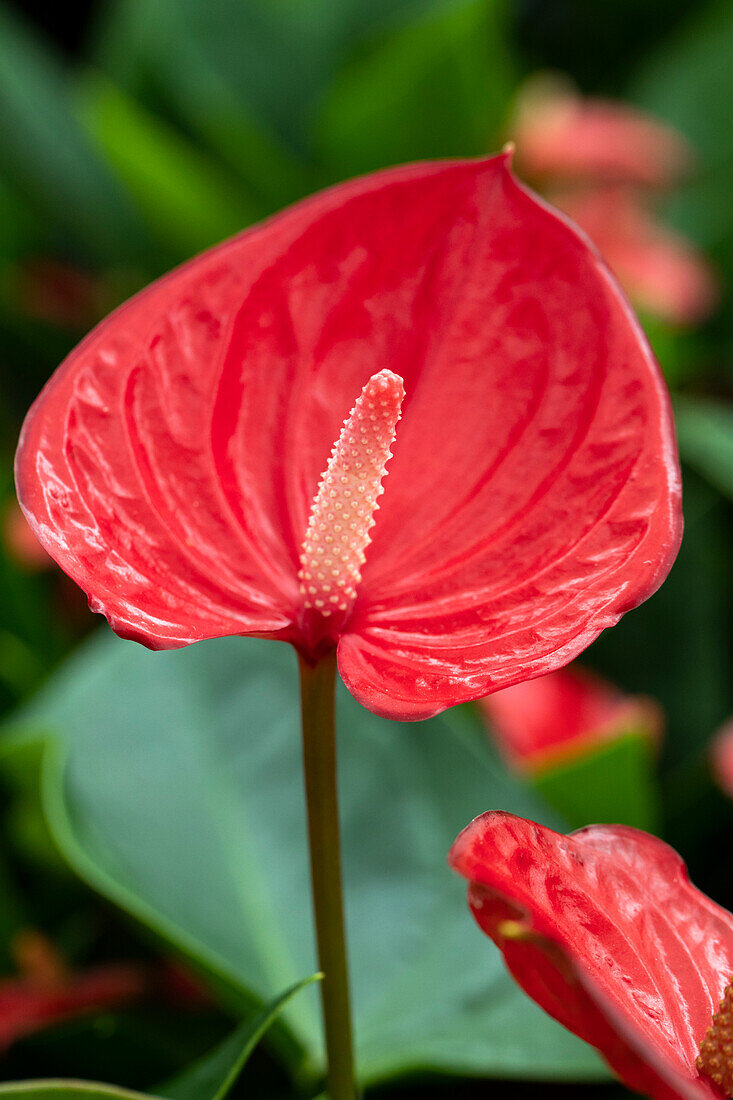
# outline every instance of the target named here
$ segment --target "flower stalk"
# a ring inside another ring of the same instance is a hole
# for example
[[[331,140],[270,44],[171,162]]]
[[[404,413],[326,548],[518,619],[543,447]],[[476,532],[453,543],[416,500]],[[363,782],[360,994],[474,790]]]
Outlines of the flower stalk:
[[[321,992],[328,1071],[328,1089],[331,1100],[355,1100],[357,1095],[355,1083],[350,1001],[342,885],[338,810],[335,723],[335,694],[336,658],[334,650],[312,666],[300,657],[300,675],[304,770],[309,840],[312,896],[319,964],[324,974]]]

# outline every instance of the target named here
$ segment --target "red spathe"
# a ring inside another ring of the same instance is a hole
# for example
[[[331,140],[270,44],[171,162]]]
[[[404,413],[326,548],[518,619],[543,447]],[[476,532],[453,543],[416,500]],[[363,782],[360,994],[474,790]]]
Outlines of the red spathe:
[[[474,820],[458,837],[449,856],[452,866],[470,881],[468,899],[476,921],[502,951],[509,970],[528,995],[570,1030],[599,1049],[615,1072],[630,1087],[657,1100],[720,1100],[722,1095],[713,1082],[697,1073],[694,1062],[725,988],[733,976],[733,916],[693,887],[678,853],[653,836],[625,826],[590,826],[567,836],[506,813],[489,812]]]
[[[340,674],[362,704],[391,718],[416,719],[561,666],[657,588],[672,565],[681,534],[678,467],[668,399],[661,377],[627,303],[592,245],[565,220],[518,184],[505,156],[482,160],[420,164],[382,172],[326,191],[189,262],[142,292],[99,325],[54,375],[27,417],[17,459],[18,494],[35,533],[118,633],[156,649],[233,633],[275,637],[306,649],[298,562],[311,503],[344,419],[368,378],[386,367],[404,378],[406,399],[353,613],[336,637]]]

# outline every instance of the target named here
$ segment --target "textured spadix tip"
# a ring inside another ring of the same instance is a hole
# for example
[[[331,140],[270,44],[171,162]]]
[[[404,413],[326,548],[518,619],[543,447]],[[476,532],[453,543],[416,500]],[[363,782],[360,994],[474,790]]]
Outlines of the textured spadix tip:
[[[726,1097],[733,1097],[733,981],[726,987],[723,997],[713,1018],[711,1026],[700,1045],[700,1053],[694,1065],[699,1073],[707,1075],[722,1091]]]
[[[404,395],[403,379],[387,368],[370,377],[342,429],[320,482],[312,506],[301,552],[299,577],[305,608],[327,616],[347,613],[355,599],[375,514],[389,458]]]

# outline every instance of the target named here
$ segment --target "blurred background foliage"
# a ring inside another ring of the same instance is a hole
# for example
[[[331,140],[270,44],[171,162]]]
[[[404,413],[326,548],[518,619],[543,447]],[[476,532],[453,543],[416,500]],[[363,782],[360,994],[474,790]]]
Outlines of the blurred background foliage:
[[[0,573],[0,704],[7,715],[28,701],[94,624],[80,593],[37,552],[13,504],[12,459],[23,415],[52,370],[92,325],[118,303],[168,268],[313,190],[361,172],[409,159],[489,153],[513,138],[518,92],[536,72],[565,75],[581,92],[638,106],[680,131],[695,153],[694,169],[657,197],[657,215],[705,258],[716,284],[716,302],[693,322],[642,312],[644,322],[673,392],[683,461],[686,531],[678,562],[659,593],[591,647],[584,660],[626,690],[655,697],[666,712],[667,731],[653,780],[662,834],[684,853],[696,882],[723,904],[733,906],[733,805],[714,785],[708,754],[709,739],[731,713],[733,493],[733,127],[733,8],[727,0],[370,0],[109,0],[70,6],[0,1],[0,489],[3,507]],[[68,1075],[151,1089],[228,1032],[233,1009],[225,996],[183,993],[161,974],[161,938],[107,903],[66,867],[41,807],[37,745],[2,756],[3,813],[0,874],[0,1079]],[[148,985],[143,1003],[112,1002],[98,1011],[39,1028],[4,1025],[4,998],[19,979],[92,971],[122,957]],[[376,1089],[374,1095],[483,1095],[487,1084],[408,1078]],[[277,1059],[259,1052],[241,1095],[286,1096],[290,1087]],[[610,1099],[623,1094],[613,1085],[544,1085],[542,1095]],[[513,1081],[490,1086],[495,1096],[535,1096],[538,1086]],[[23,950],[29,929],[39,937],[40,956]]]

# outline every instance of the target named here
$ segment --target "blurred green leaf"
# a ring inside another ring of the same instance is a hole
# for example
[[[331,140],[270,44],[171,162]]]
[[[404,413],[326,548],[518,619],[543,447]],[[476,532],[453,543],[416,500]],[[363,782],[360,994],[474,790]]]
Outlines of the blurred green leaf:
[[[319,125],[321,156],[341,174],[363,172],[389,164],[425,158],[487,154],[494,150],[513,85],[511,64],[505,42],[503,3],[488,3],[484,0],[465,0],[448,8],[439,3],[427,16],[374,42],[341,72],[330,88]]]
[[[177,114],[184,124],[236,171],[244,187],[258,197],[268,212],[296,199],[317,188],[317,182],[310,168],[256,118],[251,108],[232,86],[224,71],[210,59],[199,37],[187,33],[185,13],[179,6],[168,5],[156,13],[154,0],[111,8],[103,22],[104,29],[98,36],[98,63],[112,72],[120,85],[135,92],[148,88],[151,82],[144,74],[150,68],[157,94],[152,99],[164,98],[167,113]],[[167,25],[167,49],[160,40]]]
[[[733,534],[728,503],[688,467],[683,468],[683,503],[685,526],[680,552],[663,586],[642,606],[626,615],[612,630],[606,630],[586,653],[592,666],[631,693],[647,694],[659,701],[667,717],[667,730],[663,744],[663,763],[669,766],[689,757],[691,752],[703,752],[711,734],[733,709],[730,671],[733,661],[730,626],[731,562],[733,558]]]
[[[14,257],[25,249],[36,247],[43,236],[26,200],[16,188],[12,187],[9,181],[0,176],[0,255],[3,261]],[[1,271],[0,276],[5,274]]]
[[[144,1094],[100,1083],[71,1080],[49,1080],[15,1082],[0,1085],[0,1098],[7,1100],[147,1100]]]
[[[245,195],[224,172],[159,118],[152,115],[125,93],[105,80],[94,78],[83,85],[80,101],[82,117],[89,131],[133,196],[153,235],[180,260],[238,231],[262,215],[263,209]]]
[[[156,1091],[156,1096],[178,1100],[224,1100],[230,1091],[259,1041],[272,1024],[288,1001],[308,985],[320,978],[317,973],[293,985],[261,1011],[255,1018],[244,1023],[212,1052],[164,1086]]]
[[[667,39],[662,39],[641,65],[631,90],[634,98],[647,109],[677,127],[691,142],[699,158],[698,170],[687,186],[677,187],[670,206],[679,225],[707,247],[724,246],[729,257],[732,251],[733,211],[730,196],[733,185],[733,129],[730,124],[730,106],[733,101],[733,6],[726,0],[695,6],[684,24]]]
[[[658,796],[654,772],[656,754],[647,733],[630,730],[626,733],[566,762],[542,770],[534,779],[536,788],[542,797],[559,812],[573,829],[593,823],[624,824],[654,832],[659,828]]]
[[[64,768],[53,752],[47,757],[44,779],[45,804],[54,835],[66,857],[83,877],[197,962],[246,995],[265,1001],[300,973],[314,969],[298,721],[298,692],[294,653],[285,645],[230,638],[157,655],[110,636],[95,639],[64,669],[20,723],[61,733],[69,754]],[[474,926],[465,906],[463,885],[445,866],[446,853],[457,832],[475,815],[491,806],[546,820],[544,806],[496,763],[484,732],[470,712],[457,710],[425,723],[397,724],[374,717],[343,691],[339,697],[342,804],[347,913],[361,1076],[369,1081],[419,1067],[503,1076],[594,1078],[604,1074],[594,1053],[531,1005],[506,974],[499,955]],[[284,1018],[315,1073],[322,1064],[319,1015],[315,996],[305,995],[286,1007]]]
[[[308,148],[313,109],[339,67],[347,60],[353,48],[391,26],[404,25],[437,6],[436,0],[289,0],[221,0],[214,4],[201,0],[181,0],[173,5],[164,0],[115,0],[107,4],[98,22],[97,55],[101,66],[132,91],[146,85],[172,97],[189,113],[192,93],[183,87],[180,76],[172,81],[169,74],[175,65],[194,89],[210,95],[214,87],[212,74],[216,74],[218,102],[242,105],[244,115],[276,141],[303,154]],[[453,7],[456,0],[439,0],[446,11]]]
[[[60,227],[71,243],[92,260],[133,260],[141,255],[145,239],[144,232],[115,177],[105,167],[73,115],[70,100],[70,80],[55,57],[24,26],[4,3],[0,8],[0,115],[3,121],[3,168],[48,223],[44,227],[46,239],[56,236]]]
[[[733,498],[733,406],[712,399],[677,396],[674,403],[676,423],[680,452],[685,461],[729,498]]]

